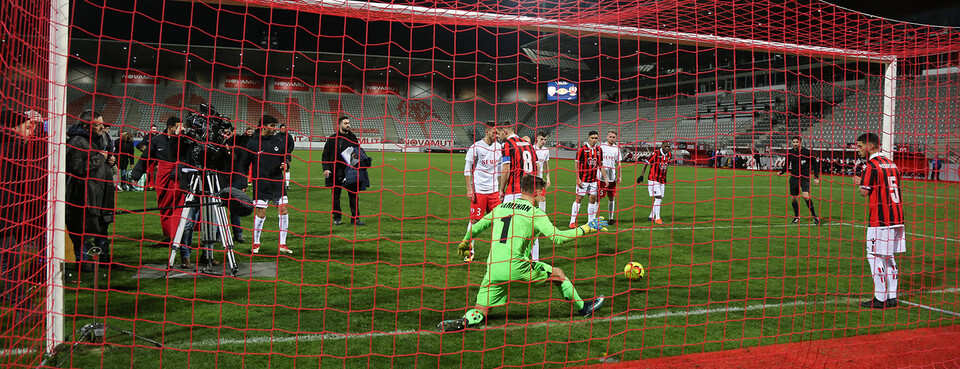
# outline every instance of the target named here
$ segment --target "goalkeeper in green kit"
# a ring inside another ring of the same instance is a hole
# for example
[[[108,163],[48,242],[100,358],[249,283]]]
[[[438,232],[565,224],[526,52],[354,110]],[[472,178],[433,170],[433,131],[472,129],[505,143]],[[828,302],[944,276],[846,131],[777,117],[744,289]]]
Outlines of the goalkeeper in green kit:
[[[569,230],[561,231],[552,224],[548,215],[538,208],[538,200],[536,196],[546,185],[543,179],[528,174],[521,179],[521,199],[500,204],[478,221],[465,236],[457,249],[462,257],[470,253],[470,239],[492,226],[494,238],[488,258],[488,267],[478,292],[476,306],[468,310],[462,318],[442,321],[437,327],[443,332],[459,331],[482,322],[492,308],[506,303],[509,282],[522,281],[537,283],[549,282],[558,287],[565,299],[571,301],[582,316],[590,316],[604,303],[604,296],[585,301],[581,299],[573,285],[562,270],[538,261],[531,261],[531,245],[533,240],[541,236],[549,237],[558,245],[583,235],[600,230],[606,230],[607,223],[601,218],[597,218],[585,225]]]

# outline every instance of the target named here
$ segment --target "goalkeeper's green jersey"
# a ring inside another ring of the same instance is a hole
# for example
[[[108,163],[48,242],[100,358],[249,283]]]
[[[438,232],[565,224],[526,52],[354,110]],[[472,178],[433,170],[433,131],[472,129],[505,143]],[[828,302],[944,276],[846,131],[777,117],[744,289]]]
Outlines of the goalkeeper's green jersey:
[[[548,215],[525,199],[518,199],[513,201],[500,204],[478,221],[465,236],[463,240],[469,240],[493,226],[490,252],[488,258],[488,263],[491,269],[508,267],[512,269],[522,270],[530,267],[531,259],[531,246],[534,239],[541,237],[548,237],[557,245],[571,240],[583,234],[582,230],[578,228],[563,231],[556,228],[552,223]]]

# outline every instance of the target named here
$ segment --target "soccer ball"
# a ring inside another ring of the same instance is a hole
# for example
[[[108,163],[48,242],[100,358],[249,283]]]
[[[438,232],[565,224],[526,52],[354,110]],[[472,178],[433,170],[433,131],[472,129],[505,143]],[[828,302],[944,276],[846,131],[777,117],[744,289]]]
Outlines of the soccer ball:
[[[641,263],[635,262],[631,262],[624,266],[624,274],[628,279],[633,280],[637,280],[641,279],[645,277],[645,272],[644,268]]]

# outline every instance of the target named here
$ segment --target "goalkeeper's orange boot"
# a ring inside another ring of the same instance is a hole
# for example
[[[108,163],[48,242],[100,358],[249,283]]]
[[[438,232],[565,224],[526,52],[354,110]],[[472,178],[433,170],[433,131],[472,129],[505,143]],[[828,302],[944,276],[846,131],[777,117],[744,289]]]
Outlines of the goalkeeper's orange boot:
[[[660,225],[664,224],[663,223],[662,219],[658,218],[654,220],[654,223]]]
[[[569,228],[574,229],[572,228],[576,228],[578,227],[577,223],[570,223],[569,226]]]

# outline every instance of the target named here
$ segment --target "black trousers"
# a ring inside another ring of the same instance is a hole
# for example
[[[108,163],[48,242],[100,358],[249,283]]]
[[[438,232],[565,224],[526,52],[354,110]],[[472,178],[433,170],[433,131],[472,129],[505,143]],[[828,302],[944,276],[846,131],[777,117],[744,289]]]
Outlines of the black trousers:
[[[68,205],[66,211],[66,227],[74,248],[75,261],[88,261],[92,260],[89,251],[91,246],[97,246],[100,250],[100,260],[103,261],[110,259],[110,243],[105,232],[110,225],[100,217],[85,220],[85,213],[84,208],[80,208],[72,207]]]
[[[342,191],[346,190],[348,195],[349,205],[351,212],[351,219],[354,220],[359,216],[358,184],[354,184],[348,186],[334,185],[333,190],[333,220],[341,220],[342,216],[341,199]]]
[[[25,298],[27,285],[25,276],[21,275],[20,270],[22,260],[21,255],[21,244],[16,236],[8,236],[4,235],[0,241],[0,280],[2,280],[3,291],[0,295],[4,301],[3,307],[18,308],[26,308],[26,306],[19,306]]]

